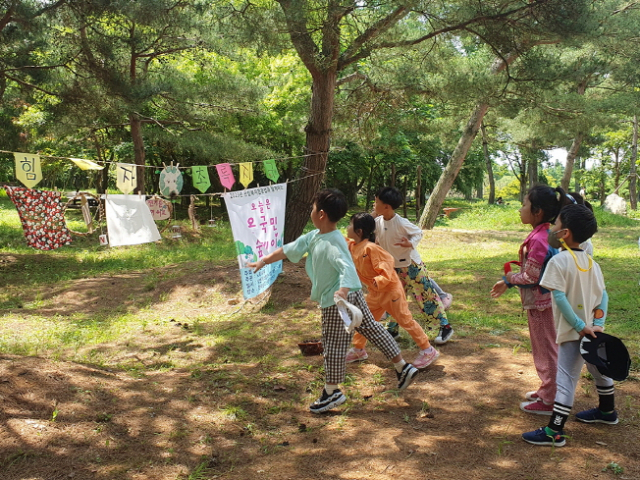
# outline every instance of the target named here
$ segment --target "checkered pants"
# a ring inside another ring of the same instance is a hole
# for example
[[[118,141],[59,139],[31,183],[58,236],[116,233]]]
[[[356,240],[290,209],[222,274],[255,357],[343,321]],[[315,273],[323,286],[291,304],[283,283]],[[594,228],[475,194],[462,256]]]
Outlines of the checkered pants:
[[[352,335],[347,332],[336,305],[322,308],[322,339],[324,350],[325,383],[332,385],[343,383],[345,376],[346,366],[345,359],[352,340]],[[348,301],[359,308],[363,314],[362,325],[355,330],[372,343],[390,360],[399,354],[400,350],[396,342],[381,324],[375,321],[366,303],[364,296],[361,291],[348,293]]]

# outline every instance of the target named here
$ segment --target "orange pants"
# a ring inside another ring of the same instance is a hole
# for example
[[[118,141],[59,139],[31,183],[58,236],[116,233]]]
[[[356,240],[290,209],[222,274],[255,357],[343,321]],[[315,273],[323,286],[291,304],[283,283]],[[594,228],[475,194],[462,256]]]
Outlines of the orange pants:
[[[391,291],[371,293],[366,296],[366,302],[372,314],[376,321],[380,321],[385,312],[389,313],[398,324],[409,333],[412,338],[421,350],[429,348],[430,344],[428,337],[418,322],[414,320],[409,308],[406,298],[406,294],[401,284],[398,282],[396,287]],[[367,342],[366,338],[362,335],[356,332],[353,339],[353,347],[360,349],[364,348]]]

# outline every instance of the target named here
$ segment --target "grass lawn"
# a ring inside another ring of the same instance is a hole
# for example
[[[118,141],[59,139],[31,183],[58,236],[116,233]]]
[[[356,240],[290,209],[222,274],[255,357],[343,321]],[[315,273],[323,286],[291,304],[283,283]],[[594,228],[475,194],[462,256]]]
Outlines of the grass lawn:
[[[488,296],[506,261],[513,260],[530,227],[520,225],[516,204],[497,206],[451,200],[446,205],[462,208],[449,219],[440,219],[434,230],[426,231],[419,249],[433,276],[455,299],[449,312],[456,339],[441,348],[441,358],[403,395],[394,390],[395,376],[380,353],[373,350],[367,363],[349,366],[344,389],[350,400],[330,415],[312,416],[306,408],[322,387],[323,371],[321,357],[301,357],[296,342],[319,337],[319,312],[308,299],[309,284],[302,266],[288,264],[265,305],[243,303],[229,225],[186,232],[181,240],[114,249],[99,248],[97,238],[77,238],[72,245],[48,253],[26,248],[15,207],[0,193],[0,393],[4,408],[0,421],[0,467],[5,478],[179,479],[230,478],[432,478],[436,479],[587,478],[607,472],[640,479],[636,447],[640,426],[640,338],[638,298],[640,294],[640,221],[596,211],[600,230],[593,239],[595,258],[602,267],[610,298],[607,331],[623,338],[633,357],[633,377],[617,386],[617,403],[622,421],[616,430],[588,430],[572,422],[573,447],[560,450],[528,448],[518,433],[541,426],[548,417],[532,418],[517,410],[521,393],[536,386],[526,320],[516,291],[510,291],[497,301]],[[592,406],[596,394],[587,377],[582,379],[576,401],[578,408]],[[409,361],[415,353],[415,346],[404,331],[399,344]]]

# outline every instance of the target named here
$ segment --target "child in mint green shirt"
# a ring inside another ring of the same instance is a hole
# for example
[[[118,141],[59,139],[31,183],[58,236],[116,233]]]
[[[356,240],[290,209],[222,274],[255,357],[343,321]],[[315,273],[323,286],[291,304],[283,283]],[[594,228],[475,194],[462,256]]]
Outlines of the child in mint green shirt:
[[[413,365],[405,362],[395,341],[391,336],[371,315],[361,290],[361,285],[344,237],[337,229],[337,223],[347,212],[346,197],[337,189],[324,189],[315,196],[311,219],[317,229],[304,235],[263,257],[258,262],[247,265],[257,271],[265,265],[287,258],[294,262],[299,262],[307,254],[305,269],[312,283],[311,299],[319,303],[322,311],[322,339],[324,351],[325,386],[321,395],[310,407],[312,413],[323,413],[346,402],[346,397],[337,386],[344,381],[346,369],[346,356],[352,340],[352,334],[347,331],[334,300],[334,295],[337,294],[360,309],[363,315],[362,324],[355,329],[376,346],[389,359],[393,361],[396,371],[398,383],[398,389],[403,390],[410,385],[418,371]]]

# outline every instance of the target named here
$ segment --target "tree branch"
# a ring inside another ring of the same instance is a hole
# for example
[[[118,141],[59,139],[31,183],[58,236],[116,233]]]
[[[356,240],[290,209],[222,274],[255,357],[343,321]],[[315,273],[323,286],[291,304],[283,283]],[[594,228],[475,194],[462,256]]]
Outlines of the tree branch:
[[[409,12],[406,6],[402,6],[397,8],[391,13],[373,24],[357,37],[341,56],[338,68],[340,70],[353,62],[352,58],[362,47],[365,43],[372,39],[377,37],[386,31],[398,22],[402,17],[406,16]]]
[[[13,14],[15,10],[16,4],[15,0],[7,10],[4,15],[0,21],[0,32],[11,22],[13,18]]]
[[[277,0],[284,12],[289,34],[295,49],[312,76],[316,76],[320,74],[320,68],[316,61],[316,56],[319,52],[317,46],[311,37],[307,29],[307,19],[302,9],[301,2],[297,0]]]
[[[468,26],[476,23],[499,20],[510,16],[514,14],[530,8],[536,4],[540,3],[544,3],[548,0],[539,0],[523,6],[501,13],[493,15],[484,15],[472,18],[460,23],[435,30],[423,36],[414,39],[395,42],[384,42],[377,45],[376,48],[391,48],[412,46],[446,33],[463,29]],[[350,64],[369,56],[372,49],[363,49],[352,53],[350,57],[345,59],[340,62],[340,68],[343,68]]]
[[[4,76],[8,79],[13,81],[19,84],[42,92],[52,96],[59,97],[60,95],[56,93],[49,91],[37,86],[20,79],[5,74]]]

